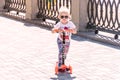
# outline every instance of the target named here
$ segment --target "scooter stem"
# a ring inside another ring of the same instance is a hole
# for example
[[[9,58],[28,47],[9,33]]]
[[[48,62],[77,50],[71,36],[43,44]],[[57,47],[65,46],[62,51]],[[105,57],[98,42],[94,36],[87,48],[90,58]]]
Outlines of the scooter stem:
[[[65,63],[65,53],[64,55],[65,49],[65,32],[63,32],[63,47],[62,51],[63,49],[62,54],[62,65],[66,64]]]

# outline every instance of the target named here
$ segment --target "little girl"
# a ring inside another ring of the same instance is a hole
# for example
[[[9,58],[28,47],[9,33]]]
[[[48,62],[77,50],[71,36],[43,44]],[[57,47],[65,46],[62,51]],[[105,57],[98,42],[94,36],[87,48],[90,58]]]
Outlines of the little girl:
[[[57,42],[59,50],[58,60],[59,58],[58,62],[59,60],[58,64],[59,68],[62,64],[62,54],[63,50],[62,52],[63,42],[63,36],[62,32],[65,32],[65,53],[64,51],[65,57],[68,52],[70,44],[71,34],[71,33],[76,34],[76,26],[72,23],[74,22],[70,21],[71,18],[69,9],[66,7],[62,7],[59,9],[59,13],[58,18],[60,19],[60,23],[59,21],[56,25],[55,24],[53,30],[52,28],[52,33],[57,33],[58,31],[59,34],[57,40]]]

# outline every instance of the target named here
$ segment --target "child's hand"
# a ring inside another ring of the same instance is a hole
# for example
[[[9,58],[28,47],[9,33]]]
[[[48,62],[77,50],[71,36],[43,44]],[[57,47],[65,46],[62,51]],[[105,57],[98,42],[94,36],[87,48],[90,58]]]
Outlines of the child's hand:
[[[58,29],[53,28],[52,31],[52,33],[57,33],[58,31]]]
[[[72,29],[72,33],[75,34],[77,33],[76,29]]]

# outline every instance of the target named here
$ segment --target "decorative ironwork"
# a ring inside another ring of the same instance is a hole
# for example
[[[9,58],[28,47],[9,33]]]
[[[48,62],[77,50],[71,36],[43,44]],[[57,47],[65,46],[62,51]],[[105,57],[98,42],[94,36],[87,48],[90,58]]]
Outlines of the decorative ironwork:
[[[98,30],[105,31],[115,34],[118,34],[116,35],[120,34],[120,0],[89,0],[88,3],[87,9],[88,13],[88,18],[89,22],[88,23],[87,28],[94,28]]]
[[[58,14],[58,9],[62,6],[67,6],[70,10],[71,8],[71,0],[38,0],[38,7],[39,11],[37,15],[37,18],[42,18],[44,22],[46,18],[47,19],[50,19],[58,21],[58,16],[57,18]]]
[[[26,0],[5,0],[5,4],[4,9],[8,9],[6,10],[11,11],[13,10],[18,12],[16,13],[22,12],[26,12]]]

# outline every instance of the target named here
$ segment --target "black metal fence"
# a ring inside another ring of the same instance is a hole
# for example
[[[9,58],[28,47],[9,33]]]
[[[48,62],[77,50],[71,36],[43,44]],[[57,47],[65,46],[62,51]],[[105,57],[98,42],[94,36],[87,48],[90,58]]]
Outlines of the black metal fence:
[[[7,9],[9,11],[17,11],[17,13],[22,12],[26,12],[26,0],[5,0],[5,4],[4,9]]]
[[[95,28],[96,30],[95,34],[96,33],[98,33],[98,30],[104,31],[112,33],[116,35],[116,39],[117,38],[119,34],[120,36],[120,0],[88,0],[87,13],[88,11],[88,21],[89,19],[87,26],[87,28]],[[67,6],[70,10],[71,11],[72,4],[71,6],[72,0],[37,0],[38,12],[36,17],[39,18],[40,18],[45,22],[46,19],[49,19],[57,21],[59,20],[58,17],[58,11],[61,6]],[[5,0],[5,4],[4,8],[8,10],[8,12],[11,11],[16,11],[17,13],[22,12],[26,12],[26,0]]]
[[[88,3],[88,7],[87,9],[88,13],[88,17],[89,21],[87,27],[88,28],[95,28],[97,30],[105,31],[116,34],[116,36],[120,34],[120,0],[89,0]]]
[[[38,6],[39,12],[37,14],[37,18],[42,18],[44,22],[45,19],[51,19],[57,21],[58,19],[57,15],[58,17],[58,11],[61,6],[67,6],[71,11],[71,0],[38,0],[37,4],[38,2]]]

